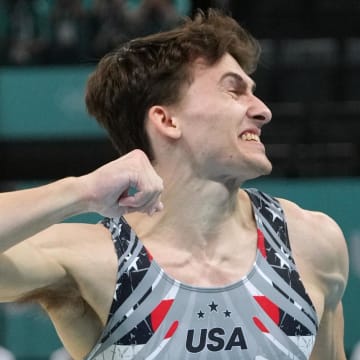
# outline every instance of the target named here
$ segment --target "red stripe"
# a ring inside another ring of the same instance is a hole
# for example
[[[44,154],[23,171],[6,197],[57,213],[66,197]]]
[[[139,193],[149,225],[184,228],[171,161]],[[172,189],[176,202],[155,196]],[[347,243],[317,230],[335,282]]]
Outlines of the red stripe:
[[[151,316],[151,320],[153,331],[156,331],[161,324],[166,315],[174,301],[175,300],[170,299],[169,300],[165,300],[161,301],[159,305],[152,311]]]
[[[270,317],[278,326],[280,322],[280,311],[278,306],[271,301],[271,300],[264,296],[254,296],[255,299],[269,317]]]
[[[174,321],[173,323],[166,334],[164,338],[165,339],[171,338],[173,334],[174,334],[177,328],[179,323],[178,321]]]
[[[264,236],[260,229],[257,229],[258,240],[257,245],[257,246],[259,250],[265,259],[266,257],[266,252]]]
[[[256,325],[261,331],[265,333],[269,333],[268,329],[265,326],[261,321],[259,318],[255,317],[253,317],[253,320]]]

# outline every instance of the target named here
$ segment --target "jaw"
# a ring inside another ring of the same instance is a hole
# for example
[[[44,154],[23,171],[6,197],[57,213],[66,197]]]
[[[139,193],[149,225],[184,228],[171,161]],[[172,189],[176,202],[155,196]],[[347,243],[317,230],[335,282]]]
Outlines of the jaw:
[[[271,173],[272,169],[272,165],[265,153],[264,153],[257,156],[252,156],[252,157],[249,161],[249,169],[250,167],[253,173],[252,176],[247,180],[250,180],[261,176],[268,175]]]
[[[209,174],[209,179],[224,184],[226,188],[231,191],[231,189],[237,189],[242,186],[245,182],[271,173],[272,169],[272,164],[264,153],[247,153],[242,154],[237,160],[230,157],[221,164],[217,169],[213,166]]]
[[[240,170],[242,178],[246,181],[270,174],[272,170],[272,165],[269,159],[266,154],[265,150],[265,146],[258,140],[244,140],[240,139],[239,150],[241,154],[243,165],[242,169]]]
[[[272,166],[266,154],[266,150],[264,144],[259,140],[240,140],[239,146],[241,147],[241,151],[248,160],[250,162],[249,166],[251,166],[251,162],[256,168],[258,165],[260,172],[262,168],[263,170],[262,175],[265,175],[272,171]]]

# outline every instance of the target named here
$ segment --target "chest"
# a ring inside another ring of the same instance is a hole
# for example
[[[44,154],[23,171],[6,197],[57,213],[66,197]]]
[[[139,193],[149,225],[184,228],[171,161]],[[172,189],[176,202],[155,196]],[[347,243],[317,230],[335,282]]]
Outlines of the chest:
[[[170,236],[142,237],[140,241],[145,247],[149,257],[170,277],[182,283],[193,286],[206,287],[219,287],[228,285],[239,281],[250,272],[254,264],[257,251],[258,236],[255,224],[251,224],[247,229],[239,229],[236,227],[225,229],[228,231],[222,231],[215,237],[203,239],[197,239],[196,236],[183,234],[175,238]]]
[[[215,286],[209,287],[187,284],[177,281],[161,268],[141,245],[137,252],[129,255],[119,270],[118,279],[119,286],[116,292],[110,313],[110,318],[104,330],[104,339],[108,339],[107,332],[111,335],[116,344],[106,341],[98,346],[95,352],[90,355],[89,359],[97,359],[96,355],[121,354],[131,352],[133,357],[140,351],[148,356],[161,347],[164,352],[162,358],[170,358],[175,354],[180,358],[195,359],[202,355],[208,359],[216,359],[220,356],[231,359],[238,358],[241,354],[246,358],[254,358],[259,354],[275,354],[278,359],[286,358],[277,347],[267,341],[270,332],[277,341],[282,341],[283,346],[291,346],[297,355],[303,350],[299,341],[299,349],[293,345],[291,338],[306,342],[308,346],[306,352],[310,353],[316,331],[314,319],[304,316],[303,310],[313,315],[310,306],[294,287],[283,281],[258,250],[255,261],[256,265],[241,279],[230,285]],[[280,296],[278,288],[291,296]],[[293,301],[295,297],[296,306]]]
[[[171,278],[181,283],[198,287],[220,287],[229,285],[239,281],[243,278],[250,272],[254,265],[257,250],[253,245],[250,249],[246,249],[246,251],[239,251],[229,255],[216,259],[209,259],[203,256],[197,257],[185,255],[181,252],[171,251],[166,252],[164,248],[159,251],[153,250],[152,254],[154,254],[153,261]]]

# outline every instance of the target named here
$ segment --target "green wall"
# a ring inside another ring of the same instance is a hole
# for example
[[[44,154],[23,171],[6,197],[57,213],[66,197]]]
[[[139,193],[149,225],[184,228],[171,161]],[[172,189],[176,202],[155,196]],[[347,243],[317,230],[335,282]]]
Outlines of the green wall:
[[[89,74],[94,68],[85,66],[83,67],[55,67],[33,68],[0,68],[0,137],[9,139],[20,138],[32,138],[40,139],[45,138],[94,137],[105,136],[104,132],[99,126],[94,119],[89,117],[86,111],[84,97],[86,81]]]

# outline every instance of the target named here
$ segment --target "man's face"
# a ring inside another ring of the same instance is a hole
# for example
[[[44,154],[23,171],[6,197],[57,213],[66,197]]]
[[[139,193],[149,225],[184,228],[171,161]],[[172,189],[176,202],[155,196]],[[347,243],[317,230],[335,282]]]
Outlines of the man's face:
[[[260,140],[261,127],[271,120],[271,111],[253,93],[254,83],[231,55],[227,54],[214,65],[208,66],[203,59],[199,59],[194,63],[193,72],[193,81],[183,94],[182,98],[177,106],[177,115],[182,131],[182,140],[198,171],[202,171],[202,176],[222,181],[235,180],[240,182],[269,173],[272,167],[270,162],[266,156],[264,146]]]

